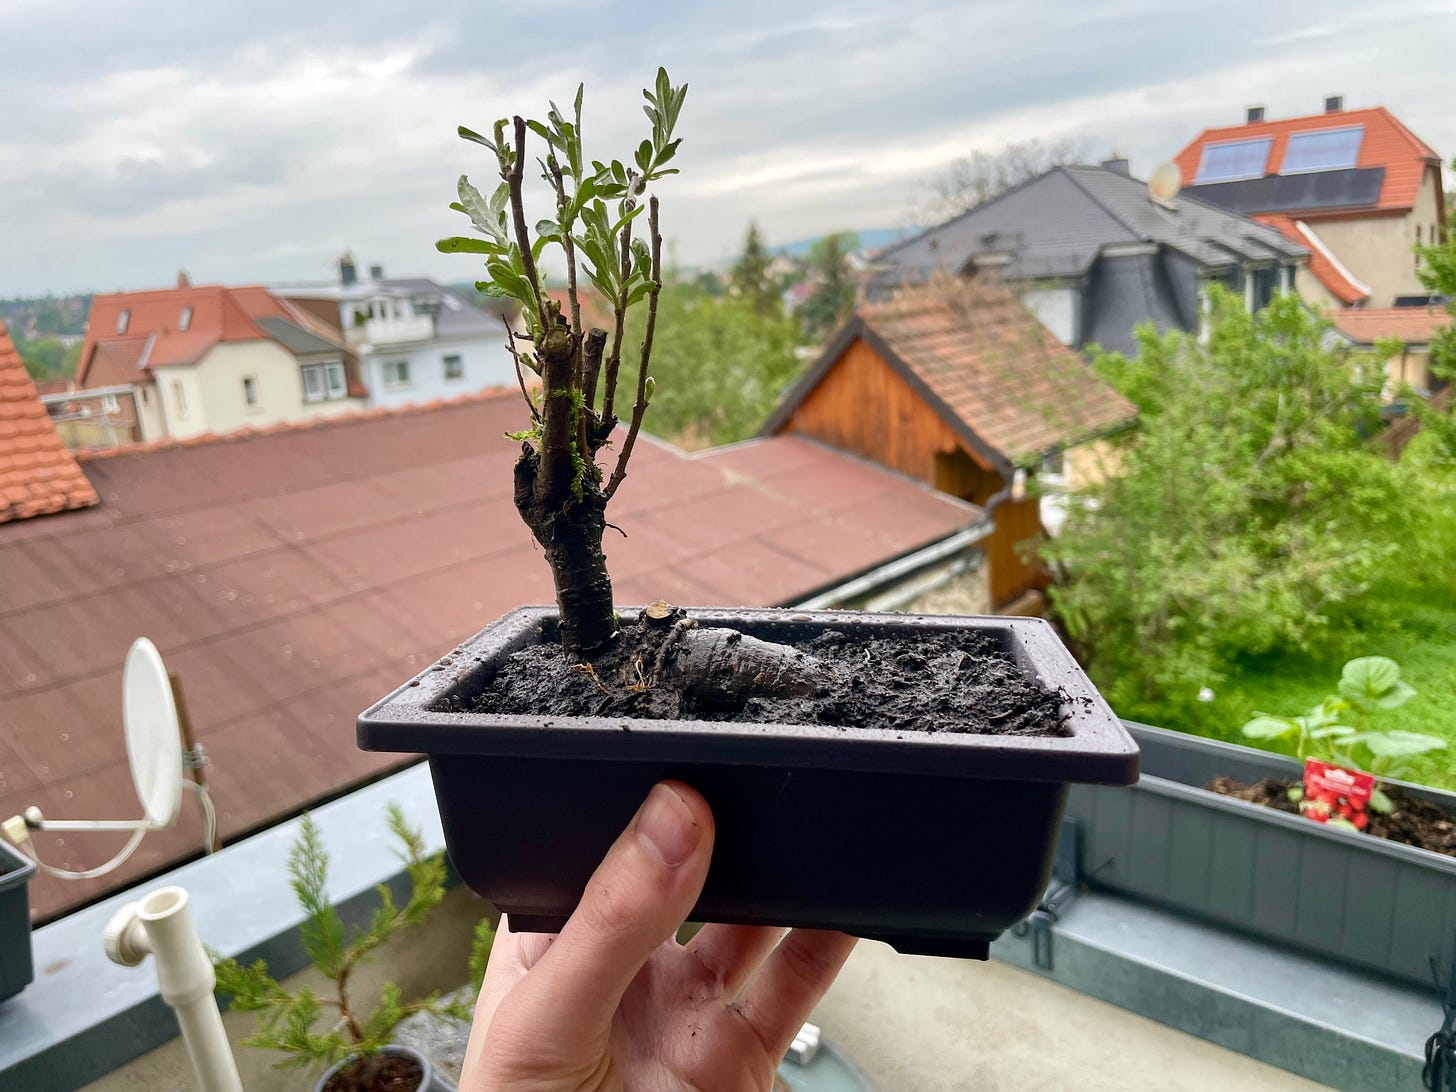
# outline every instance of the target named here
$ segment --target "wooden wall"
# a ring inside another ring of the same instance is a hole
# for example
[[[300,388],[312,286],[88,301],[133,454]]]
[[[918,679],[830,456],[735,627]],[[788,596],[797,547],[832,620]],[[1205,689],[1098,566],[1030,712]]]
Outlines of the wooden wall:
[[[967,446],[931,406],[863,340],[857,339],[795,410],[781,431],[804,435],[914,477],[942,491],[983,506],[1006,484],[1000,474]],[[1037,500],[1006,501],[998,505],[993,516],[995,529],[986,544],[992,602],[998,607],[1034,587],[1045,587],[1045,573],[1039,565],[1026,565],[1016,546],[1042,534]]]

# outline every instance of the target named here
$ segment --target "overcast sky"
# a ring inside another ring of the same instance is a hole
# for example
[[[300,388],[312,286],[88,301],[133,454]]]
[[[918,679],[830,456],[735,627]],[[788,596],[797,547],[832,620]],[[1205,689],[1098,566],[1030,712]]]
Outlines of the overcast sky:
[[[549,96],[566,105],[580,80],[588,86],[584,127],[590,157],[624,157],[644,133],[639,94],[659,63],[691,86],[681,125],[683,175],[662,184],[664,232],[682,264],[716,261],[735,252],[751,219],[776,243],[834,230],[900,226],[929,194],[927,183],[956,156],[1026,138],[1081,138],[1095,160],[1118,151],[1141,177],[1207,126],[1239,122],[1246,104],[1266,103],[1271,118],[1319,111],[1324,94],[1345,93],[1349,107],[1384,104],[1448,160],[1456,151],[1450,68],[1456,40],[1456,2],[1214,2],[1188,6],[1143,0],[976,2],[749,0],[720,5],[644,0],[629,4],[572,0],[385,2],[86,0],[6,0],[0,81],[0,295],[164,287],[185,267],[196,283],[304,280],[328,277],[343,250],[392,274],[473,279],[475,259],[437,255],[432,242],[465,226],[447,207],[460,172],[490,183],[489,153],[455,138],[457,123],[485,130],[496,116],[540,111]]]

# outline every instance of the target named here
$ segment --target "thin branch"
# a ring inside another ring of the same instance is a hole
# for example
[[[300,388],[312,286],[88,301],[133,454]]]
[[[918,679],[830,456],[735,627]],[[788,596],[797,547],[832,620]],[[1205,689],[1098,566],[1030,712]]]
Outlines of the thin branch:
[[[574,242],[567,225],[563,222],[568,202],[564,187],[563,175],[556,157],[552,156],[547,159],[550,176],[556,190],[558,214],[558,225],[561,229],[563,249],[565,253],[567,264],[567,283],[571,325],[573,330],[579,334],[585,333],[581,327]]]
[[[544,301],[544,296],[531,249],[531,242],[525,216],[522,190],[523,168],[525,156],[526,122],[521,116],[514,116],[515,155],[511,170],[507,177],[514,228],[525,274],[536,298],[538,317],[543,334],[548,329],[548,316]]]
[[[594,327],[583,337],[583,367],[586,378],[584,390],[588,384],[593,389],[601,367],[607,336],[606,331]],[[605,438],[592,405],[593,398],[586,396],[583,401],[583,420],[589,424],[589,447],[583,447],[584,451],[589,451],[594,455],[596,450],[604,442]]]
[[[649,202],[649,229],[651,233],[651,264],[652,287],[649,293],[649,304],[645,335],[641,347],[636,399],[627,436],[604,494],[609,501],[626,475],[626,468],[648,404],[647,397],[648,371],[656,322],[659,298],[662,286],[661,263],[661,238],[659,226],[657,197],[653,196]]]
[[[632,222],[624,224],[621,245],[621,278],[614,310],[614,328],[611,352],[607,359],[605,374],[605,387],[601,419],[604,423],[612,420],[620,363],[620,352],[624,331],[630,271]],[[630,212],[636,205],[631,196],[637,177],[635,171],[628,170],[627,191],[629,196],[623,205],[624,213]],[[595,387],[587,392],[591,404],[595,403]]]
[[[515,371],[521,392],[531,414],[533,420],[539,421],[540,415],[535,405],[531,399],[524,380],[522,359],[516,347],[516,336],[508,318],[503,313],[501,317],[508,336],[507,347],[513,358],[515,366]]]

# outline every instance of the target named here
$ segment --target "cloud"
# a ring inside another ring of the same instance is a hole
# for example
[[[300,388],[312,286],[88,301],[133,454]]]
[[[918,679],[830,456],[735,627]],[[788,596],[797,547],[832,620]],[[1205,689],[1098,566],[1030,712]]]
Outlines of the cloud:
[[[896,225],[928,194],[924,183],[957,156],[1021,139],[1078,136],[1096,153],[1118,151],[1145,173],[1207,126],[1236,121],[1244,104],[1264,102],[1274,117],[1318,110],[1323,94],[1344,90],[1351,106],[1384,103],[1442,152],[1456,151],[1456,116],[1441,108],[1448,43],[1456,32],[1456,3],[1387,5],[1374,18],[1367,7],[1296,0],[1286,5],[1209,3],[1172,9],[1149,0],[989,2],[801,3],[790,13],[780,0],[744,0],[735,6],[554,0],[519,6],[440,0],[426,8],[378,0],[314,4],[275,0],[183,6],[151,0],[119,5],[9,0],[7,65],[0,67],[0,100],[23,103],[0,133],[0,293],[165,285],[183,264],[200,281],[298,280],[326,276],[342,249],[396,272],[472,280],[475,262],[435,254],[433,240],[461,229],[446,207],[462,170],[488,184],[489,155],[454,138],[456,123],[487,127],[495,116],[568,100],[579,80],[588,84],[585,132],[592,155],[623,154],[641,137],[640,89],[661,61],[690,86],[679,177],[663,186],[665,231],[683,263],[722,259],[735,251],[751,218],[776,242],[824,231]]]

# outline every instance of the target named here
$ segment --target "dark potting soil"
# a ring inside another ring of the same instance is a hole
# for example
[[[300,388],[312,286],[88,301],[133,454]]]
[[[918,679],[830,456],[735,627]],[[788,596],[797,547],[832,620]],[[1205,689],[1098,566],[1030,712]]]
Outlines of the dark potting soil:
[[[664,629],[634,622],[626,625],[615,648],[591,662],[590,671],[565,659],[559,644],[532,645],[512,655],[471,709],[480,713],[623,717],[815,725],[991,735],[1060,736],[1069,734],[1060,715],[1062,696],[1045,690],[990,639],[977,633],[932,633],[886,639],[832,629],[793,647],[798,669],[808,663],[806,692],[767,696],[758,691],[735,696],[704,695],[676,674],[672,647],[663,655]]]
[[[1394,807],[1390,814],[1370,813],[1366,834],[1456,857],[1456,819],[1433,803],[1404,794],[1397,789],[1385,789]],[[1217,777],[1203,788],[1263,806],[1298,815],[1300,809],[1286,795],[1294,781],[1265,778],[1251,785],[1226,777]]]
[[[397,1055],[376,1054],[362,1057],[330,1076],[322,1092],[418,1092],[423,1079],[423,1071],[414,1059]]]

